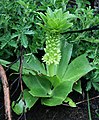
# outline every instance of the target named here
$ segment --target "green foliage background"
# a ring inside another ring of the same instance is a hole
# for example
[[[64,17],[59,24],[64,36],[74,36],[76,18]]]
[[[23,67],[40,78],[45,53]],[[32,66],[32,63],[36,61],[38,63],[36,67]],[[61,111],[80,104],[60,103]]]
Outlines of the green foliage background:
[[[99,16],[98,12],[94,9],[91,8],[90,3],[86,0],[75,0],[73,3],[69,0],[41,0],[43,1],[37,0],[0,0],[0,64],[4,65],[6,68],[8,63],[9,64],[15,60],[19,57],[20,47],[21,46],[25,47],[24,48],[24,54],[28,54],[28,55],[24,57],[24,64],[23,74],[29,74],[29,72],[33,75],[37,74],[41,74],[42,68],[43,70],[43,75],[47,72],[43,69],[44,65],[41,65],[40,60],[41,62],[42,61],[40,55],[38,51],[42,52],[43,55],[44,53],[44,49],[45,45],[46,37],[45,31],[38,25],[38,23],[43,25],[45,21],[43,21],[38,13],[43,13],[44,15],[47,10],[49,6],[54,12],[55,9],[59,9],[61,8],[63,12],[69,11],[70,13],[75,15],[75,18],[70,21],[74,24],[67,30],[70,31],[81,30],[95,26],[99,26]],[[61,41],[64,42],[64,41],[69,43],[73,45],[73,48],[70,62],[76,58],[77,57],[83,54],[87,54],[87,57],[91,65],[94,69],[94,70],[89,73],[85,76],[84,77],[87,83],[86,88],[87,91],[91,89],[94,86],[95,90],[99,91],[99,30],[91,30],[93,31],[88,31],[80,33],[75,33],[61,34]],[[31,108],[34,104],[38,98],[33,99],[35,98],[30,94],[34,94],[25,90],[24,95],[29,108]],[[73,88],[80,93],[82,89],[78,86],[81,86],[81,82],[77,81],[79,85],[75,87]],[[12,69],[18,72],[19,62],[18,62],[10,69]],[[16,106],[15,110],[17,113],[17,107],[21,106],[20,113],[22,113],[22,109],[23,104],[21,100],[20,103]],[[27,61],[31,60],[31,54],[33,58],[32,58],[35,64],[31,64],[33,63],[31,61],[28,65]],[[47,103],[46,103],[46,99],[42,99],[42,103],[49,104]],[[27,102],[30,97],[33,101],[29,103]],[[51,80],[56,79],[58,82],[58,79],[54,78],[49,79]],[[68,99],[64,101],[71,101],[69,97]],[[37,55],[38,59],[33,55],[33,54]],[[78,91],[77,87],[80,89]],[[37,64],[38,66],[34,65]],[[40,61],[38,61],[39,58]],[[53,97],[52,100],[54,99]]]

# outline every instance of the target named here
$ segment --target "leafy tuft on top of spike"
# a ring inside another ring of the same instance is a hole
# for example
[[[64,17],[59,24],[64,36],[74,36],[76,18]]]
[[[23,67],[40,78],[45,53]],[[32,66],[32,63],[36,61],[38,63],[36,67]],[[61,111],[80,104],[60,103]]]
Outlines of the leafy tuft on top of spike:
[[[53,12],[48,6],[47,12],[44,14],[40,12],[41,13],[38,13],[42,19],[44,23],[44,24],[39,23],[40,26],[47,31],[51,32],[54,33],[52,32],[57,33],[55,32],[59,33],[62,33],[66,31],[67,31],[67,29],[71,27],[73,24],[71,21],[75,16],[75,15],[69,13],[69,11],[65,12],[63,12],[61,8],[59,9],[55,9]]]

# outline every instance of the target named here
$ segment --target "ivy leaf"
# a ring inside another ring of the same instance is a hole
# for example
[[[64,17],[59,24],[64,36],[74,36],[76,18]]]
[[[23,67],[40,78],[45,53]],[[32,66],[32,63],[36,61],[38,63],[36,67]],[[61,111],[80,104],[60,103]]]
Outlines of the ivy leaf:
[[[26,35],[33,35],[34,33],[31,29],[30,31],[28,30],[23,33]]]
[[[13,39],[19,36],[19,34],[18,33],[14,33],[13,35],[12,33],[11,39]]]
[[[9,62],[5,60],[0,59],[0,64],[6,67],[7,65],[11,63],[12,62]]]
[[[17,48],[17,42],[13,40],[11,40],[8,44],[13,47]]]
[[[23,92],[23,97],[25,101],[26,105],[24,105],[24,103],[22,99],[20,98],[21,96],[21,94],[17,101],[19,102],[17,102],[13,101],[12,104],[12,108],[15,113],[19,115],[24,112],[23,111],[23,110],[25,106],[25,113],[27,111],[27,107],[29,110],[35,103],[38,99],[38,98],[32,96],[26,88]]]
[[[92,84],[95,89],[95,90],[99,91],[99,83],[92,82]]]
[[[28,43],[27,36],[23,34],[21,36],[21,45],[23,45],[26,49],[28,45]]]
[[[1,43],[0,48],[2,49],[11,41],[11,37],[10,33],[6,33],[6,34],[1,37],[0,36],[0,41]]]

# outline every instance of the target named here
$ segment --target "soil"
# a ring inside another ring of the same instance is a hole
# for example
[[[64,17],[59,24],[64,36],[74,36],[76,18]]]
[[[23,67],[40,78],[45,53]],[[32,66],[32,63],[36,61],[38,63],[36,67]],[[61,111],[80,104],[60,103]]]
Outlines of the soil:
[[[56,106],[57,107],[52,107],[44,106],[40,104],[40,101],[38,101],[31,109],[31,110],[26,113],[26,120],[89,120],[88,115],[87,101],[80,103],[76,108],[72,108],[64,105]],[[90,104],[92,117],[92,120],[99,120],[99,116],[97,115],[97,111],[99,111],[99,98],[93,98],[95,99],[90,100]],[[14,113],[13,112],[12,110],[12,120],[25,120],[24,116],[21,116],[21,118]],[[0,120],[5,120],[4,117],[4,108],[0,109]],[[94,91],[90,91],[90,98],[94,97],[99,95],[99,93]],[[2,106],[2,102],[1,100],[2,98],[0,97],[0,106]],[[80,98],[81,100],[81,96],[77,97],[79,98],[79,99],[75,101],[79,101]],[[74,95],[76,96],[76,95],[78,96],[78,94],[75,93]],[[0,95],[1,96],[3,97],[4,96]]]

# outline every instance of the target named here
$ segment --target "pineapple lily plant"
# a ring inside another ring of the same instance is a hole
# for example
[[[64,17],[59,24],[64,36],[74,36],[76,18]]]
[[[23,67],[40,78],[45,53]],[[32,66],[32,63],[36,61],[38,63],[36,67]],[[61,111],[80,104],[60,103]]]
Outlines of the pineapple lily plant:
[[[75,17],[75,16],[66,12],[63,13],[62,9],[58,9],[54,11],[53,11],[49,8],[48,7],[47,13],[43,14],[44,13],[39,13],[39,14],[42,19],[44,23],[45,24],[38,24],[45,30],[46,38],[46,47],[44,48],[45,54],[42,59],[44,63],[42,63],[32,54],[25,54],[24,56],[23,69],[23,80],[27,87],[28,88],[23,91],[23,96],[26,104],[25,107],[25,111],[26,111],[32,107],[38,99],[41,99],[41,104],[43,104],[49,106],[54,106],[62,104],[65,102],[69,104],[70,106],[75,107],[76,105],[69,96],[70,93],[74,90],[75,90],[80,93],[82,92],[81,89],[80,78],[85,75],[93,69],[90,65],[89,61],[87,59],[85,54],[79,56],[73,60],[71,58],[73,49],[73,45],[70,44],[65,41],[61,41],[61,33],[63,33],[67,31],[73,24],[71,20]],[[12,105],[13,110],[18,114],[21,114],[24,110],[24,103],[21,98],[21,94],[19,98],[18,97],[18,102],[13,102]],[[17,71],[18,70],[19,62],[18,62],[11,67],[12,69]],[[3,65],[9,64],[9,62],[4,61],[0,61]]]
[[[44,48],[45,54],[42,59],[46,64],[49,72],[48,74],[53,76],[54,74],[51,72],[56,70],[54,69],[58,66],[56,65],[59,64],[61,58],[60,43],[61,45],[60,39],[61,41],[61,33],[66,32],[67,29],[71,27],[72,27],[73,23],[71,21],[74,16],[73,14],[69,14],[69,12],[65,12],[63,13],[62,9],[55,9],[55,11],[52,11],[49,7],[47,10],[47,13],[43,14],[44,13],[39,13],[39,14],[42,19],[44,23],[45,24],[38,24],[45,30],[46,38],[46,48]]]

